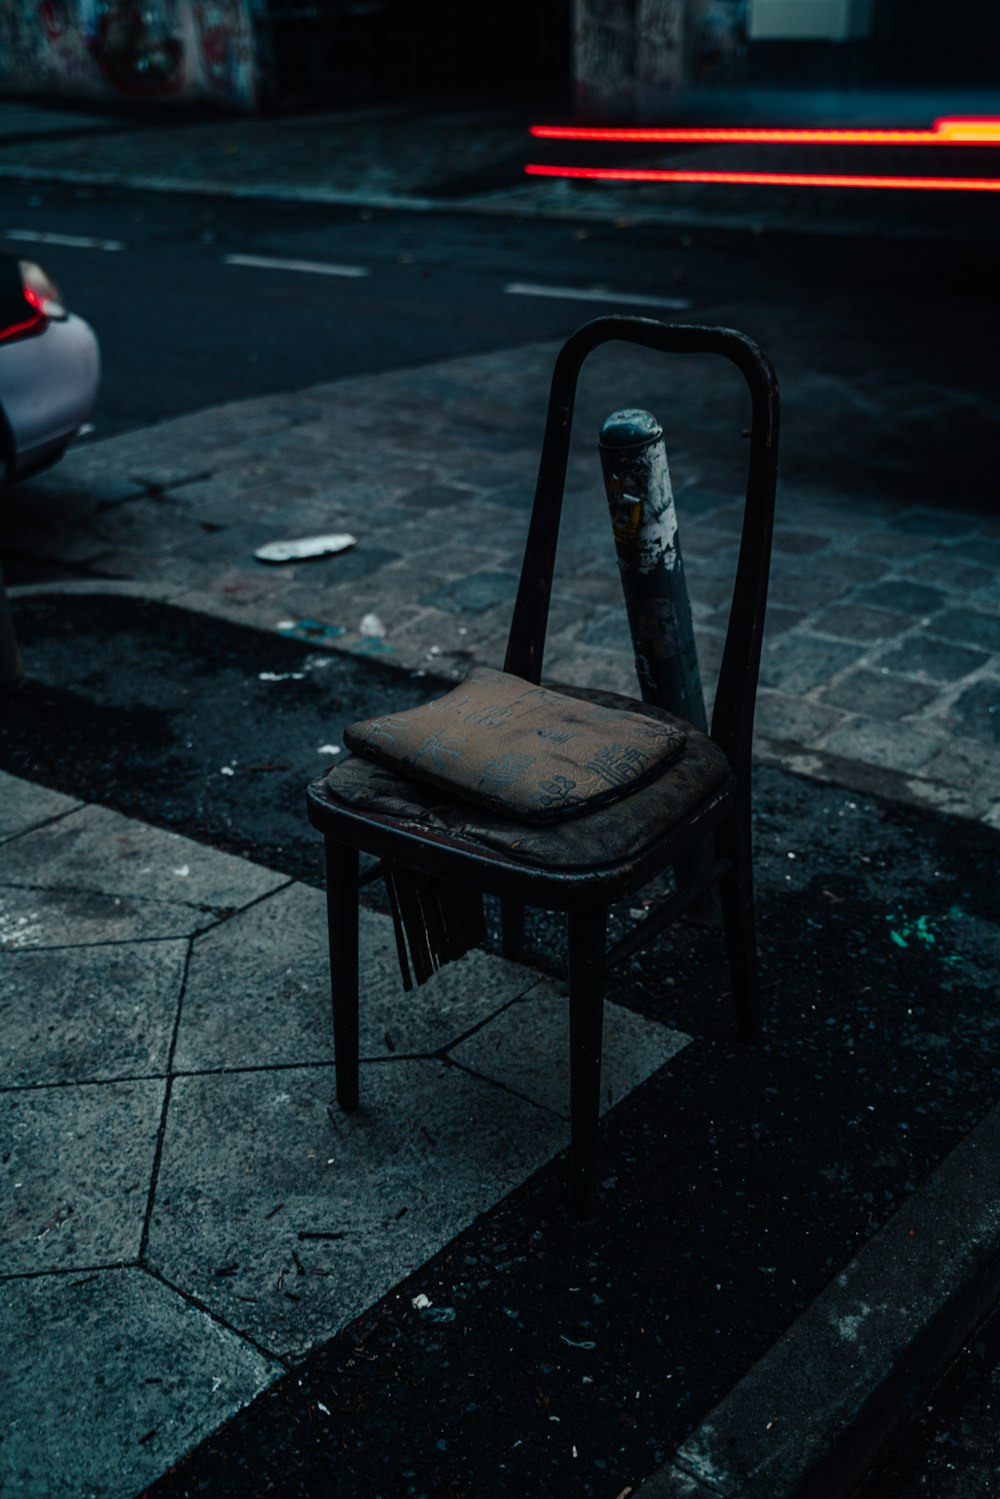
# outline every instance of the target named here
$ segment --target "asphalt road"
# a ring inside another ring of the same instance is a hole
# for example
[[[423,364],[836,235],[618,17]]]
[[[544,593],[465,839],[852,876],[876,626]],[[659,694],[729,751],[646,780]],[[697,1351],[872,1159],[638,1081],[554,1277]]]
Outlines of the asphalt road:
[[[757,339],[776,362],[790,400],[825,381],[837,390],[828,424],[812,431],[801,419],[786,423],[785,481],[835,466],[842,485],[891,471],[890,488],[907,488],[915,471],[950,489],[952,499],[989,503],[995,493],[991,415],[996,409],[994,346],[998,331],[992,255],[968,246],[805,238],[751,232],[682,234],[654,226],[513,221],[447,214],[424,215],[250,200],[218,200],[122,190],[8,183],[0,185],[0,236],[7,247],[42,260],[60,283],[71,307],[92,322],[101,338],[105,375],[93,435],[101,437],[230,400],[462,354],[563,337],[589,317],[615,310],[738,327]]]

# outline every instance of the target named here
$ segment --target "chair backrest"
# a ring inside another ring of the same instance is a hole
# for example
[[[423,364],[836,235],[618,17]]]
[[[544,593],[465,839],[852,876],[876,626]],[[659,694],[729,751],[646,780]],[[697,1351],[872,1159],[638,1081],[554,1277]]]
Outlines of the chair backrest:
[[[563,344],[554,368],[535,495],[505,661],[505,670],[535,683],[540,679],[578,376],[585,359],[597,346],[610,341],[623,341],[669,353],[719,353],[741,369],[750,390],[752,412],[745,509],[730,615],[712,717],[711,734],[738,773],[748,767],[769,571],[777,465],[779,402],[776,376],[770,363],[754,342],[737,331],[725,328],[667,324],[640,317],[608,316],[586,323]]]

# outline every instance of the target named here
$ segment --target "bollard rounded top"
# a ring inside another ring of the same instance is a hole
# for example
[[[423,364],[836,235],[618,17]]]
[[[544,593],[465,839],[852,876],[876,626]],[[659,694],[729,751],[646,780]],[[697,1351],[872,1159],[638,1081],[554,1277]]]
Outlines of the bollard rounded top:
[[[605,419],[600,431],[599,442],[602,447],[621,448],[642,446],[663,436],[663,428],[649,412],[634,407],[615,411]]]

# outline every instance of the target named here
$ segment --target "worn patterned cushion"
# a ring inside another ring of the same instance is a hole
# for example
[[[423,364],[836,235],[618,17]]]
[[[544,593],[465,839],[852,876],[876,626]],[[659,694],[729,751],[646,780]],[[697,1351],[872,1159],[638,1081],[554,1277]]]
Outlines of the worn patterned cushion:
[[[679,759],[670,764],[663,775],[618,802],[553,823],[531,825],[481,809],[383,768],[357,755],[340,761],[319,782],[334,799],[359,810],[380,813],[412,823],[415,831],[423,828],[444,832],[505,853],[534,866],[568,870],[606,866],[634,856],[726,783],[731,774],[725,756],[706,734],[656,706],[600,690],[562,687],[562,693],[628,712],[639,712],[687,733],[686,742]]]
[[[683,753],[687,733],[676,724],[659,721],[640,712],[626,712],[577,699],[493,669],[474,668],[461,685],[443,697],[412,710],[361,721],[345,730],[344,741],[352,751],[406,778],[428,784],[516,820],[537,825],[592,810],[631,794],[657,777]]]

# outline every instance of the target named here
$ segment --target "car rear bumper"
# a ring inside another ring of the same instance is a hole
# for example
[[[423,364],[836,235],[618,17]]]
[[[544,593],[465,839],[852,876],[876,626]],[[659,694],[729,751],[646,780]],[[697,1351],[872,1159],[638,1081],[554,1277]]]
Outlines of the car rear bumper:
[[[4,347],[0,371],[0,402],[11,439],[11,470],[16,476],[38,468],[58,456],[93,412],[100,378],[100,355],[97,337],[87,322],[71,314],[65,320],[51,320],[41,334],[18,340]]]

